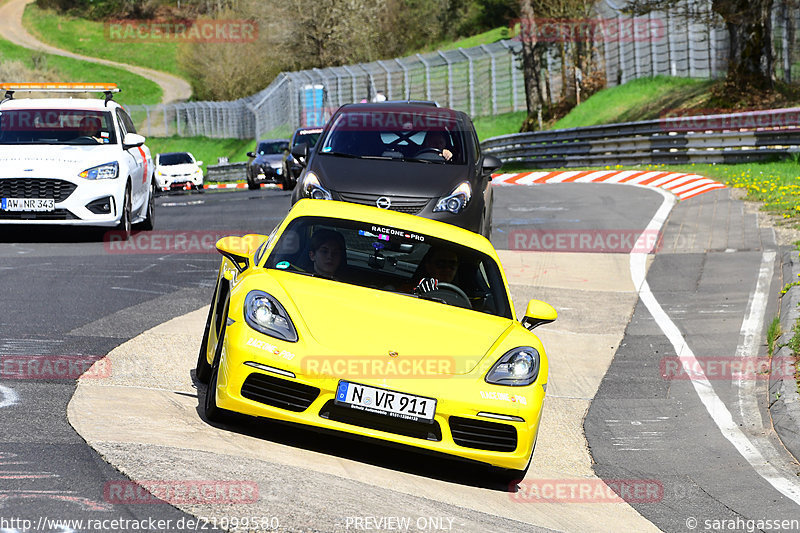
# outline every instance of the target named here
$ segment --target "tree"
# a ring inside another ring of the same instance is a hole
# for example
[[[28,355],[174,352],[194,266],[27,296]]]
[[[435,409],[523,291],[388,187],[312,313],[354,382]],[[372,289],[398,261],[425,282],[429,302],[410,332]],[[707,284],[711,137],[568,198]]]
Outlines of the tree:
[[[729,60],[727,76],[727,82],[741,92],[751,89],[761,90],[773,88],[773,77],[774,59],[772,51],[772,38],[771,15],[774,0],[711,0],[712,11],[721,17],[729,33]],[[629,7],[636,14],[644,14],[654,11],[684,11],[687,17],[702,17],[703,10],[694,5],[695,0],[633,0]]]
[[[530,117],[546,106],[540,83],[541,69],[541,56],[537,33],[536,12],[532,0],[520,0],[520,13],[521,17],[520,28],[520,37],[522,45],[522,63],[526,97],[526,104],[529,117]]]

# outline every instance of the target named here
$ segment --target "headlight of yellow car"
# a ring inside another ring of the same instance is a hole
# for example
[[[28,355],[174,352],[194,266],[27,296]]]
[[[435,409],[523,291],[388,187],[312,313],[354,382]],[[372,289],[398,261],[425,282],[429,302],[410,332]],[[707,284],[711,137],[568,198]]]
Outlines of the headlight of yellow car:
[[[298,336],[295,328],[285,309],[274,297],[263,291],[255,290],[248,293],[245,298],[244,309],[245,322],[252,328],[266,335],[290,342],[297,342]]]
[[[488,373],[485,379],[488,383],[500,385],[513,386],[524,386],[529,385],[537,380],[540,364],[540,356],[537,350],[531,347],[518,347],[509,351],[501,357]]]

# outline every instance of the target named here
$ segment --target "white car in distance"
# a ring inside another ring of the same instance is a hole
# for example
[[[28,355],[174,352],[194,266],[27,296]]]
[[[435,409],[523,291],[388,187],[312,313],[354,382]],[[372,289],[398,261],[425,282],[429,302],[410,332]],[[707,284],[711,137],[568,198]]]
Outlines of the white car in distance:
[[[157,153],[155,175],[157,187],[163,191],[181,189],[185,190],[196,189],[202,192],[204,183],[204,177],[202,167],[204,161],[196,161],[193,155],[189,152]]]
[[[145,230],[153,230],[155,186],[153,162],[143,136],[137,134],[132,119],[122,106],[112,100],[113,94],[119,91],[116,84],[52,83],[1,83],[0,90],[5,90],[5,96],[0,103],[0,224],[92,226],[118,229],[124,239],[129,236],[133,225]],[[106,94],[104,99],[70,98],[14,99],[14,92],[72,93],[99,92]]]

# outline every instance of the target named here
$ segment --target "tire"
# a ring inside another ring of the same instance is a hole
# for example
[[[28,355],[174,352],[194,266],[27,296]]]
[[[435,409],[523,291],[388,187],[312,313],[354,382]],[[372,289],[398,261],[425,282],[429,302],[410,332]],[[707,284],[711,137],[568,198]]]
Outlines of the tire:
[[[139,225],[139,229],[147,231],[151,231],[154,229],[155,211],[154,209],[155,203],[156,188],[154,183],[151,183],[150,193],[149,195],[145,219]]]
[[[221,361],[222,348],[227,324],[227,318],[228,302],[226,301],[220,330],[215,351],[214,360],[211,366],[211,371],[204,403],[204,409],[207,420],[218,423],[223,422],[227,419],[230,412],[217,406],[216,399],[216,391],[218,379],[218,374]]]
[[[521,470],[511,469],[500,469],[497,473],[498,480],[505,486],[508,487],[509,492],[514,492],[518,483],[524,479],[531,465],[533,456],[534,455],[536,443],[534,442],[533,448],[527,464],[525,468]]]
[[[196,379],[202,383],[207,384],[209,381],[211,373],[211,366],[207,360],[208,340],[213,317],[213,313],[218,291],[218,289],[215,289],[208,315],[199,351],[195,372]]]
[[[116,229],[121,234],[122,240],[127,241],[132,233],[131,214],[131,189],[129,184],[125,191],[123,202],[121,219]]]
[[[260,189],[260,185],[256,183],[255,182],[254,178],[252,178],[248,173],[247,180],[248,188],[249,190],[253,190]]]

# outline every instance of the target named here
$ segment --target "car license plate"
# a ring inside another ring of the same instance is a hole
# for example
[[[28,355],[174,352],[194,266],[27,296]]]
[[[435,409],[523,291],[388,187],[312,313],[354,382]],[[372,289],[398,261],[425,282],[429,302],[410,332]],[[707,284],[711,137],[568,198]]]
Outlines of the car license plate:
[[[335,403],[359,410],[408,420],[433,423],[436,406],[436,399],[424,397],[344,381],[340,381],[337,388]]]
[[[47,211],[53,211],[55,203],[54,199],[35,199],[13,198],[2,198],[0,201],[0,210],[7,211],[36,211],[40,212]]]

